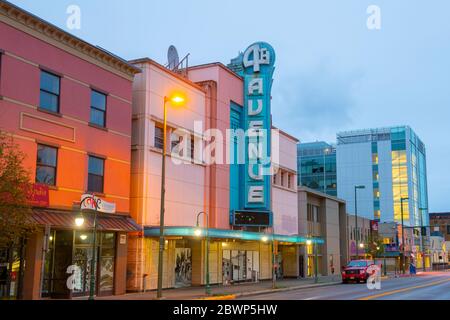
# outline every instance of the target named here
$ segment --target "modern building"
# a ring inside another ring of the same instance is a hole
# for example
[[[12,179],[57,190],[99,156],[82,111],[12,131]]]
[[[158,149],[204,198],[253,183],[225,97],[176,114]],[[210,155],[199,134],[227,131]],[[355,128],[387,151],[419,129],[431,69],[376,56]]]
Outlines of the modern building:
[[[10,252],[0,244],[0,273],[7,276],[0,291],[4,296],[28,299],[38,299],[42,297],[64,297],[88,295],[90,287],[90,274],[89,267],[94,256],[96,261],[95,295],[125,294],[127,254],[127,232],[139,230],[129,215],[129,184],[131,137],[131,103],[133,77],[141,70],[114,55],[82,40],[29,13],[7,2],[0,1],[0,130],[11,135],[26,156],[24,167],[28,169],[34,186],[34,195],[30,202],[33,207],[33,217],[38,226],[38,231],[30,235],[24,248],[15,248]],[[84,213],[85,223],[79,227],[75,227],[75,217],[79,215],[81,197],[86,193],[93,194],[111,204],[110,213],[102,213],[98,219],[98,232],[95,253],[93,247],[92,213]],[[73,277],[74,286],[71,291],[67,285],[68,276]]]
[[[366,188],[357,190],[358,214],[368,218],[384,222],[401,222],[403,216],[405,226],[425,226],[429,225],[428,212],[427,179],[426,170],[426,152],[425,145],[409,126],[394,127],[343,132],[337,134],[337,172],[338,196],[347,201],[349,213],[354,213],[355,203],[355,186],[362,185]]]
[[[431,230],[432,232],[437,231],[441,233],[444,237],[446,241],[450,241],[450,212],[443,212],[441,213],[430,213],[429,216]]]
[[[273,273],[283,276],[296,276],[297,269],[291,271],[289,261],[296,258],[297,246],[307,241],[298,236],[296,185],[296,149],[297,139],[279,130],[272,130],[270,118],[270,86],[272,82],[273,61],[265,60],[256,73],[255,61],[247,61],[251,65],[244,68],[244,62],[240,59],[243,73],[237,74],[220,62],[171,70],[145,57],[130,62],[143,71],[137,75],[133,87],[133,112],[131,214],[143,228],[145,232],[132,235],[128,252],[128,290],[137,291],[156,288],[160,229],[161,169],[163,131],[162,126],[164,100],[176,92],[185,97],[185,104],[177,107],[167,101],[167,126],[166,189],[164,231],[165,238],[163,288],[205,285],[208,272],[210,284],[223,284],[272,278]],[[255,160],[250,158],[248,140],[239,140],[238,130],[247,130],[250,126],[257,137],[270,158],[269,167],[258,151]],[[270,57],[274,58],[273,48],[264,43],[256,43],[246,51],[270,50]],[[276,152],[279,157],[270,157],[270,152]],[[239,157],[249,155],[241,162]],[[202,227],[202,233],[195,232]]]
[[[396,222],[406,229],[410,230],[414,236],[413,243],[409,251],[405,251],[406,259],[422,256],[427,250],[429,233],[425,227],[429,225],[426,165],[426,152],[425,145],[409,126],[394,127],[342,132],[337,134],[337,170],[338,196],[346,200],[349,213],[354,213],[357,208],[358,215],[381,222]]]
[[[313,142],[309,143],[301,143],[297,144],[298,185],[307,187],[314,190],[320,191],[332,196],[337,196],[337,184],[336,161],[336,150],[335,146],[324,142]]]
[[[317,269],[319,275],[328,275],[339,274],[342,267],[350,260],[347,233],[347,223],[346,206],[345,201],[306,187],[299,187],[298,192],[298,221],[299,235],[309,239],[314,238],[320,238],[324,240],[324,243],[316,245],[310,243],[305,246],[301,246],[298,258],[299,262],[299,277],[313,277],[315,273],[315,266],[317,260]]]

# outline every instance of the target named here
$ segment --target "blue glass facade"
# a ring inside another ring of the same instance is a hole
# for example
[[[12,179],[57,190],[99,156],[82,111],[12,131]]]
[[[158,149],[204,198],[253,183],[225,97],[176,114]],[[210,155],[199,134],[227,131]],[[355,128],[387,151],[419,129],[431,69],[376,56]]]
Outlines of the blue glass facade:
[[[298,186],[305,186],[312,189],[323,192],[332,196],[337,196],[336,165],[336,150],[334,146],[324,142],[315,142],[311,143],[302,143],[298,144],[297,148]]]
[[[360,192],[361,196],[358,202],[360,209],[360,214],[368,218],[378,220],[382,222],[401,222],[402,216],[406,226],[428,225],[428,208],[426,162],[426,152],[424,144],[409,126],[398,126],[394,127],[381,128],[344,132],[337,134],[338,181],[339,197],[345,199],[349,205],[350,211],[354,203],[354,185],[365,185],[366,189]]]

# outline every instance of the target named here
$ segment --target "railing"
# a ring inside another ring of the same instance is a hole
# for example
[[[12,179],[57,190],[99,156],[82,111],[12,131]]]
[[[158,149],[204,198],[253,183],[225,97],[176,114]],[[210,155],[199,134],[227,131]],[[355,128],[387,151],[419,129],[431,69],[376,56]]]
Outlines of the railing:
[[[189,55],[191,54],[188,54],[176,65],[170,63],[165,67],[167,68],[183,77],[188,78],[189,59]]]

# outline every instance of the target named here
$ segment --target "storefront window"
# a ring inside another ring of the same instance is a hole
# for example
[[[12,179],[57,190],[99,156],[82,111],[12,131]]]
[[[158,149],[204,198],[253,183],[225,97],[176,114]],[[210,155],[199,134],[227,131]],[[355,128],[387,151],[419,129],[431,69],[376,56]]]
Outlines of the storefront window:
[[[21,270],[20,247],[15,246],[10,248],[4,247],[0,247],[0,299],[3,298],[13,299],[17,298],[19,290],[19,283],[21,279],[20,274]]]
[[[223,270],[223,282],[227,283],[245,281],[257,281],[259,278],[259,251],[229,250],[223,250],[223,258],[222,262]]]
[[[44,277],[42,286],[43,296],[48,296],[56,298],[70,297],[70,290],[68,287],[68,280],[73,285],[72,290],[72,294],[76,296],[88,296],[90,291],[91,271],[91,265],[93,257],[93,235],[92,231],[71,231],[51,230],[49,238],[49,246],[45,256]],[[94,251],[97,256],[95,269],[96,291],[100,294],[112,294],[114,287],[114,271],[116,243],[116,234],[112,232],[100,232],[97,234],[96,247]]]

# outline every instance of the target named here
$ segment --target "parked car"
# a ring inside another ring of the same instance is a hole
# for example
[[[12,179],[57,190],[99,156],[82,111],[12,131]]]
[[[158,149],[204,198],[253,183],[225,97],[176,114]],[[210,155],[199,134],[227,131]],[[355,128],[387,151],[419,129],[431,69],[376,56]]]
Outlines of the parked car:
[[[343,283],[348,283],[349,281],[362,282],[366,282],[369,275],[367,272],[367,268],[372,265],[375,264],[373,260],[352,260],[346,265],[348,266],[343,267],[342,275],[342,279]]]

